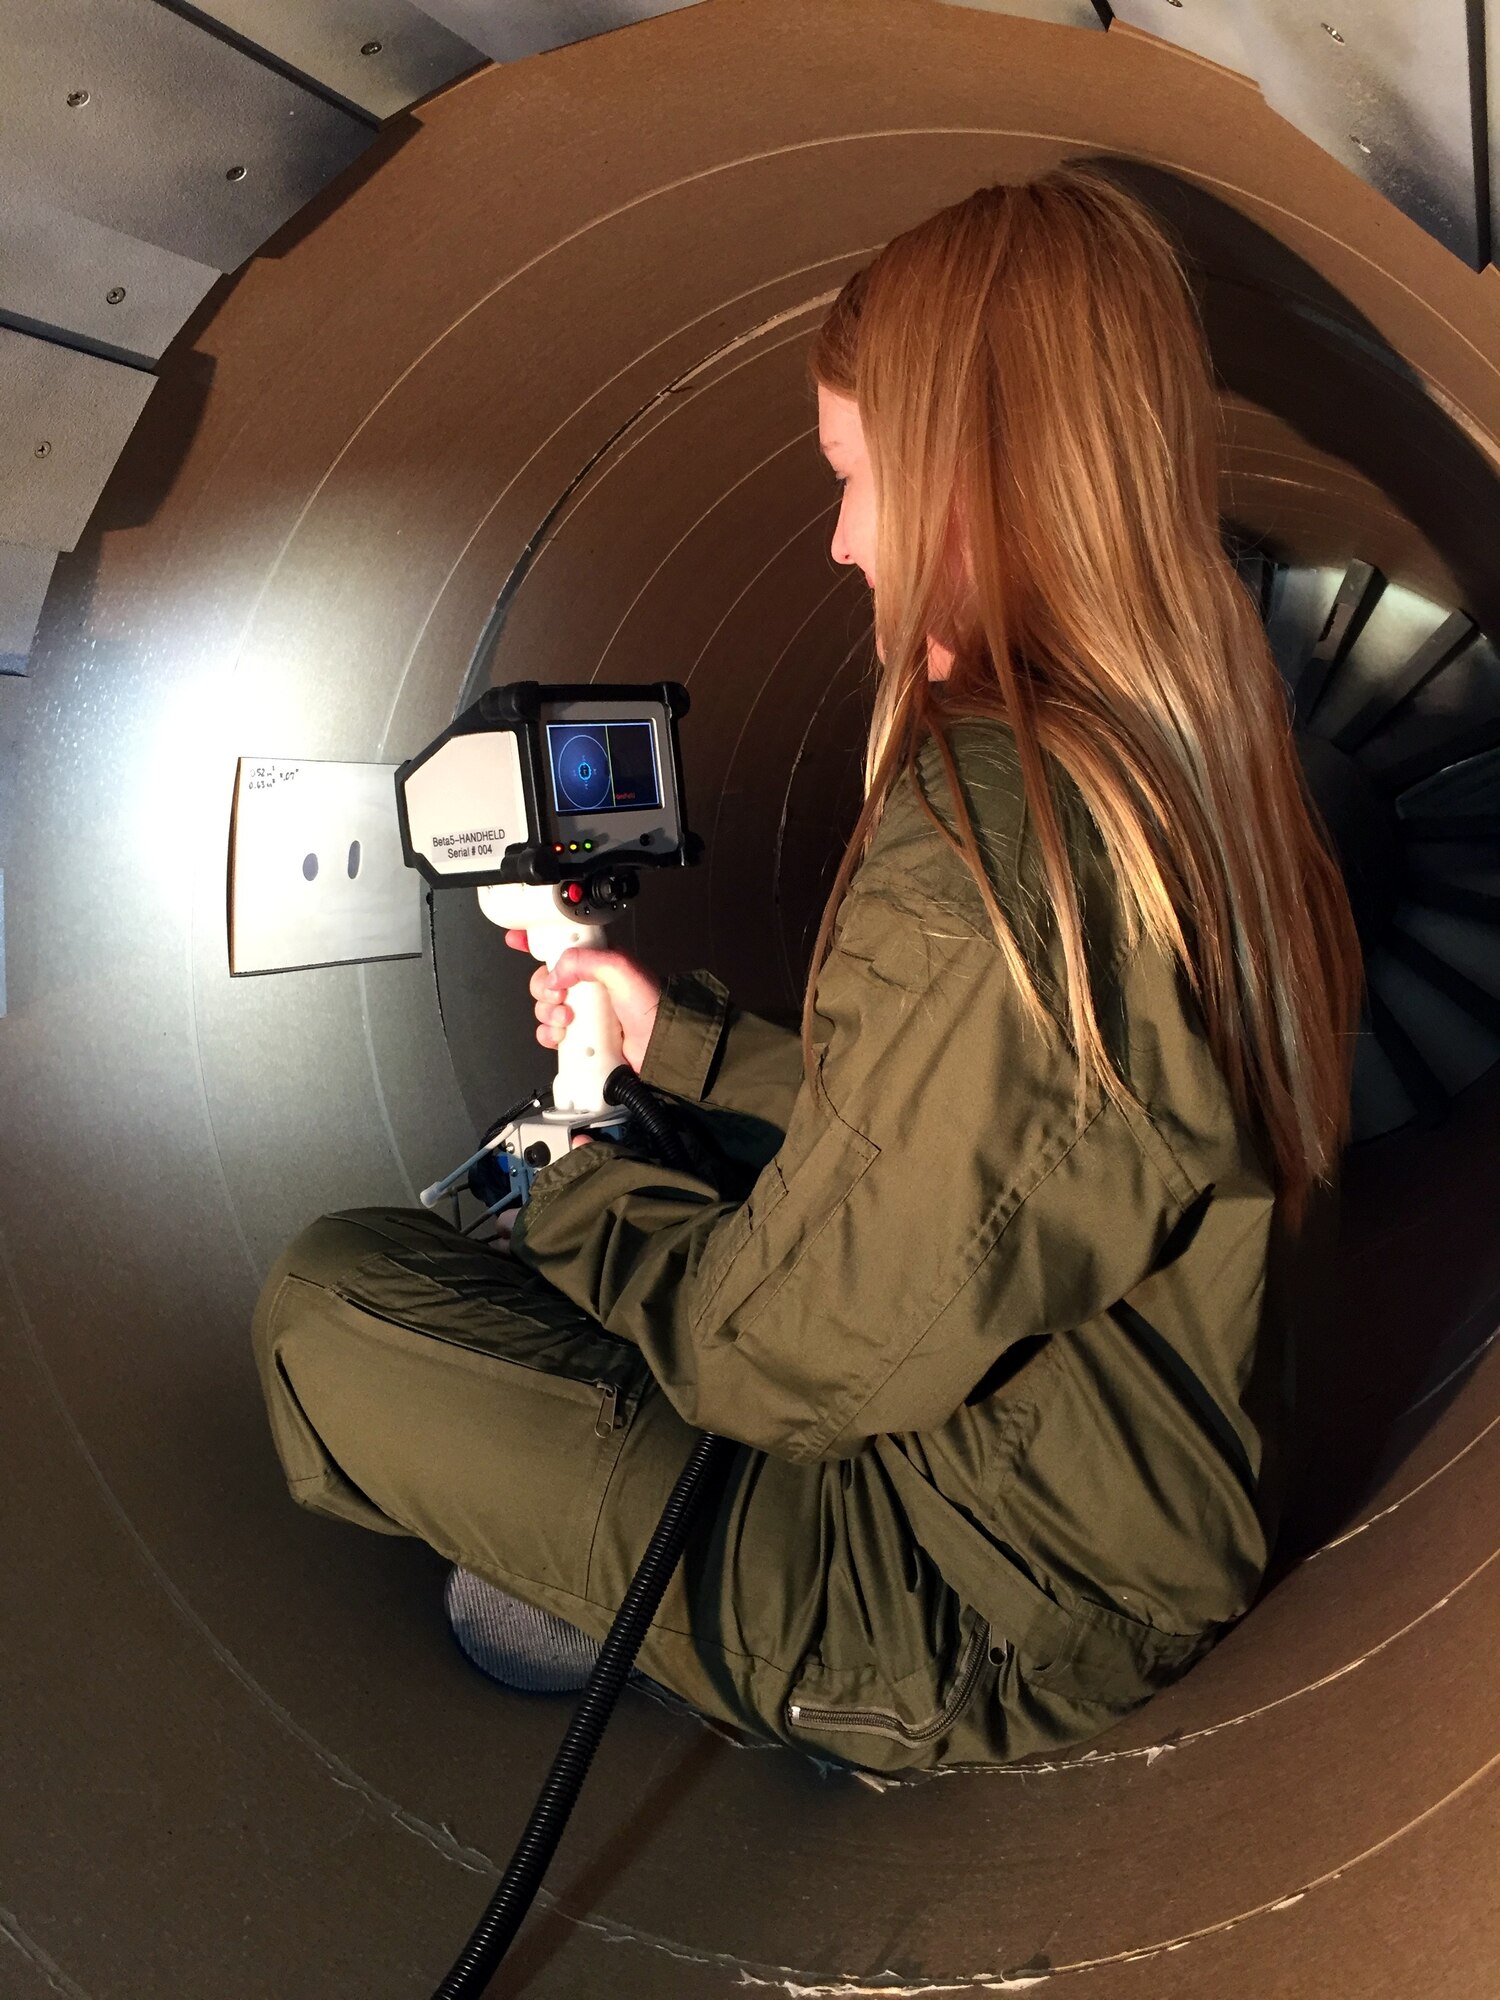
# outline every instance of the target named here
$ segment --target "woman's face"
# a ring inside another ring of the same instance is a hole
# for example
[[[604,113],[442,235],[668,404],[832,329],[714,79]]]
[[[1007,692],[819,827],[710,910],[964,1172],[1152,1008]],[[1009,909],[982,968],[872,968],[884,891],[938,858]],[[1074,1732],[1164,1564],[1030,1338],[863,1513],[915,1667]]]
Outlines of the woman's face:
[[[859,566],[871,590],[875,583],[876,522],[873,478],[856,401],[818,386],[819,444],[842,488],[842,501],[831,545],[831,556],[836,563]]]
[[[842,487],[842,500],[829,552],[836,563],[858,566],[872,592],[875,586],[876,524],[874,483],[857,402],[818,385],[819,445]],[[953,663],[953,653],[934,638],[928,637],[928,678],[945,679]]]

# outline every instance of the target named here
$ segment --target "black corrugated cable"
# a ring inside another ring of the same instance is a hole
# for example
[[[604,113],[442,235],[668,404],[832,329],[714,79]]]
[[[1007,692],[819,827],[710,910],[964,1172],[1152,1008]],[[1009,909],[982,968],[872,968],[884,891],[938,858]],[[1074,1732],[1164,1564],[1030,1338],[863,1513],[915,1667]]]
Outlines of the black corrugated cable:
[[[735,1448],[734,1441],[705,1432],[698,1435],[613,1622],[527,1824],[485,1912],[432,2000],[471,2000],[483,1993],[523,1922],[560,1841],[605,1728],[680,1555],[700,1501],[709,1490],[712,1476]],[[651,1089],[623,1064],[605,1084],[605,1101],[623,1105],[639,1123],[664,1164],[688,1172],[698,1171],[689,1148]]]

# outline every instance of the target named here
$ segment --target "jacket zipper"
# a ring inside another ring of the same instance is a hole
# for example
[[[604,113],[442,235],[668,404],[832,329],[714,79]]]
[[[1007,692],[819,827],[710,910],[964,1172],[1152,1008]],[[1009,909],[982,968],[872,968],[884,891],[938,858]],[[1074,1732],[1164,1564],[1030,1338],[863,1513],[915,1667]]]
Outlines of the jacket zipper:
[[[608,1439],[624,1420],[620,1412],[620,1387],[601,1378],[589,1382],[588,1378],[561,1374],[508,1356],[514,1365],[555,1380],[591,1386],[601,1392],[601,1403],[595,1419],[594,1431],[602,1439]],[[425,1327],[415,1327],[408,1321],[385,1311],[335,1285],[333,1294],[383,1323],[393,1325],[406,1332],[416,1332],[445,1344],[464,1347],[463,1343]]]
[[[596,1435],[603,1439],[608,1439],[619,1425],[619,1391],[617,1385],[601,1380],[594,1385],[602,1391],[601,1405],[594,1426]]]
[[[971,1696],[983,1662],[988,1636],[988,1626],[982,1621],[974,1626],[961,1654],[954,1688],[940,1710],[930,1720],[918,1725],[908,1724],[892,1712],[878,1709],[846,1709],[787,1703],[787,1721],[806,1727],[838,1729],[894,1736],[905,1742],[918,1743],[938,1736],[948,1727]]]

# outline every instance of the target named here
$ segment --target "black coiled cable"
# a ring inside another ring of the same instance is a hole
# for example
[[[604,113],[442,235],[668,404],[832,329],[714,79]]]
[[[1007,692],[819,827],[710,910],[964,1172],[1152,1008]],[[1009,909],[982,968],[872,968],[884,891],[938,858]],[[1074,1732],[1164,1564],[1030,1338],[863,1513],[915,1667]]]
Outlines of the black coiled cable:
[[[650,1149],[663,1164],[678,1170],[712,1178],[699,1149],[686,1132],[676,1125],[652,1088],[644,1083],[628,1065],[622,1064],[613,1071],[605,1082],[603,1094],[607,1103],[622,1105],[644,1131]]]
[[[471,2000],[483,1993],[523,1922],[559,1843],[610,1716],[681,1553],[699,1501],[710,1488],[713,1475],[735,1448],[733,1441],[707,1432],[698,1435],[612,1624],[526,1826],[485,1912],[432,2000]],[[606,1101],[623,1105],[640,1124],[665,1165],[695,1172],[689,1148],[648,1086],[623,1064],[605,1084]]]

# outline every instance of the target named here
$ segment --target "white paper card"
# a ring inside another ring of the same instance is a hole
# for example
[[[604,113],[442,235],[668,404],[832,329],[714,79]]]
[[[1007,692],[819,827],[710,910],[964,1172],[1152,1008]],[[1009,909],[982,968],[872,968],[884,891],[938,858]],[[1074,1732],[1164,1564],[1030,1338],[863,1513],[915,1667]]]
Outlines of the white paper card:
[[[234,975],[418,955],[422,948],[422,881],[403,861],[395,800],[394,765],[239,759],[230,851],[230,969]]]

